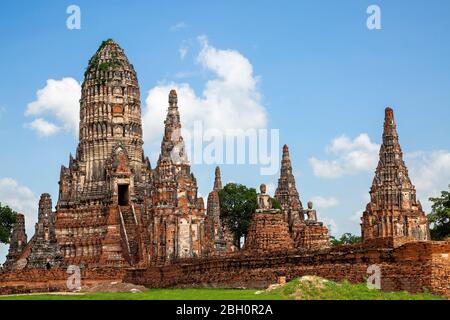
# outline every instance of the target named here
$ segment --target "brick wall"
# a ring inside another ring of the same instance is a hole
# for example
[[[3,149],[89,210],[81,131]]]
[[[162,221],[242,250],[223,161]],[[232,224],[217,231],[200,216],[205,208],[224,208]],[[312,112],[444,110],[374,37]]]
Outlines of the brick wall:
[[[127,272],[125,281],[144,285],[148,287],[199,287],[203,286],[264,288],[270,284],[276,282],[279,276],[285,276],[288,281],[296,277],[307,275],[315,275],[338,281],[346,279],[354,283],[363,282],[368,277],[367,268],[374,264],[380,266],[381,274],[381,285],[383,290],[392,291],[407,290],[411,292],[420,292],[425,287],[432,292],[450,296],[450,262],[449,258],[450,248],[450,242],[415,242],[393,249],[375,249],[358,246],[342,246],[314,252],[294,251],[255,256],[243,254],[219,259],[213,258],[180,262],[166,267],[154,267],[143,270],[135,270]]]
[[[39,269],[26,269],[18,271],[0,273],[0,295],[42,292],[61,292],[68,291],[67,285],[67,281],[71,274],[67,273],[65,269],[55,269],[51,270]],[[116,281],[121,282],[124,276],[124,271],[116,268],[104,268],[100,269],[81,269],[81,283],[82,287],[100,283]]]
[[[285,276],[288,281],[296,277],[307,275],[315,275],[337,281],[347,279],[352,282],[365,282],[368,267],[373,264],[380,266],[382,290],[390,291],[407,290],[411,292],[420,292],[425,287],[432,292],[450,297],[450,242],[412,242],[396,248],[369,248],[358,245],[341,246],[315,251],[294,250],[255,255],[244,253],[204,259],[183,259],[171,265],[124,271],[111,268],[93,269],[82,269],[82,286],[101,282],[124,281],[153,288],[186,287],[240,287],[263,288],[277,281],[278,277]],[[0,294],[35,292],[65,291],[68,274],[62,269],[54,270],[24,270],[17,272],[0,274]]]

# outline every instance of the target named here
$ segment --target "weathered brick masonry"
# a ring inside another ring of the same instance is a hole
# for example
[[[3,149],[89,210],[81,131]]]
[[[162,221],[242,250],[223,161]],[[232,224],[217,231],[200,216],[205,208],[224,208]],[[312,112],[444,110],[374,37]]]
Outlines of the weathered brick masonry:
[[[68,291],[67,282],[72,273],[67,273],[67,269],[60,268],[51,270],[39,269],[25,269],[18,271],[0,273],[0,295],[11,294],[54,292],[63,292]],[[116,268],[102,268],[100,269],[81,269],[81,285],[84,287],[105,282],[109,283],[114,281],[121,282],[126,272],[122,269]]]
[[[82,270],[82,286],[103,282],[122,281],[143,285],[150,288],[193,287],[240,287],[263,288],[277,281],[278,277],[285,276],[288,280],[305,275],[316,275],[332,280],[340,281],[346,279],[354,283],[363,282],[368,277],[367,268],[375,263],[381,270],[381,285],[383,290],[388,291],[406,290],[412,292],[419,292],[426,288],[432,292],[450,297],[450,242],[435,242],[412,242],[396,248],[370,248],[357,245],[342,246],[316,251],[294,250],[255,255],[242,253],[225,256],[196,259],[183,259],[170,265],[154,266],[144,269],[135,269],[125,270],[116,268],[88,269]],[[17,272],[5,272],[0,274],[0,294],[36,292],[67,291],[66,283],[69,276],[64,269],[45,270],[33,269],[25,269]]]
[[[81,266],[82,286],[104,282],[125,281],[152,287],[187,287],[210,286],[233,287],[265,287],[284,275],[288,280],[305,275],[317,275],[328,279],[361,282],[368,276],[367,267],[373,264],[380,265],[382,288],[386,290],[407,290],[415,293],[425,287],[433,292],[450,296],[449,282],[450,274],[450,242],[430,242],[428,219],[418,199],[403,159],[392,108],[386,109],[382,144],[380,148],[380,159],[370,191],[370,199],[361,221],[362,244],[330,248],[328,229],[320,222],[311,201],[304,209],[297,190],[288,145],[284,145],[278,186],[274,196],[282,210],[273,208],[273,200],[262,186],[257,198],[258,206],[249,229],[244,250],[237,252],[229,228],[221,221],[219,191],[222,187],[220,169],[216,169],[214,188],[208,197],[207,210],[198,192],[197,180],[191,171],[182,136],[177,93],[173,89],[169,94],[169,102],[159,158],[154,169],[144,154],[139,86],[136,73],[121,47],[110,39],[102,44],[89,62],[81,92],[79,142],[75,155],[69,157],[69,167],[61,166],[57,207],[53,212],[50,194],[42,194],[35,234],[27,240],[24,216],[20,214],[13,229],[7,260],[0,272],[0,294],[67,290],[68,265]]]
[[[307,252],[299,250],[257,255],[240,255],[218,258],[184,261],[169,266],[157,267],[152,267],[145,270],[133,270],[126,273],[125,281],[152,287],[197,287],[206,286],[263,288],[277,281],[278,277],[285,276],[288,280],[305,275],[315,275],[338,281],[346,279],[354,283],[363,282],[368,277],[367,268],[371,265],[375,264],[381,267],[381,285],[383,290],[390,291],[406,290],[412,292],[419,292],[426,288],[432,292],[450,297],[450,242],[415,242],[406,244],[400,247],[379,249],[352,245]]]

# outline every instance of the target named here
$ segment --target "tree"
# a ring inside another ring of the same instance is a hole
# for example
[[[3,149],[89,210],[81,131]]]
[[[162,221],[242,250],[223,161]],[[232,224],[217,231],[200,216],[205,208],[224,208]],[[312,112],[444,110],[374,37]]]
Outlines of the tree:
[[[350,233],[345,233],[338,239],[337,240],[334,236],[330,236],[330,241],[333,246],[341,245],[346,244],[353,244],[361,242],[361,237],[353,235]]]
[[[257,208],[257,196],[255,188],[248,188],[242,184],[229,183],[224,188],[219,191],[219,195],[221,211],[221,219],[233,234],[234,238],[234,243],[237,248],[240,248],[240,239],[244,236],[246,236],[252,217]]]
[[[428,215],[428,219],[432,226],[430,233],[432,240],[442,240],[450,236],[450,191],[442,191],[440,197],[436,198],[430,198],[429,201],[433,202],[432,209],[431,213]],[[450,184],[449,187],[450,190]]]
[[[2,206],[1,202],[0,204],[0,243],[4,243],[5,244],[9,243],[11,233],[13,225],[16,221],[17,213],[7,206]]]

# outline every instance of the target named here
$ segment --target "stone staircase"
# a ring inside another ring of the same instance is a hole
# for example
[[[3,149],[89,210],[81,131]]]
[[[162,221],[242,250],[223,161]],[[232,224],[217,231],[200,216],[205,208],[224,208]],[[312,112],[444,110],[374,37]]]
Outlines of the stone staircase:
[[[139,242],[140,242],[138,226],[135,215],[131,206],[119,206],[121,217],[121,221],[122,233],[123,241],[126,245],[129,257],[129,261],[131,265],[135,265],[139,263],[140,259],[140,255]]]

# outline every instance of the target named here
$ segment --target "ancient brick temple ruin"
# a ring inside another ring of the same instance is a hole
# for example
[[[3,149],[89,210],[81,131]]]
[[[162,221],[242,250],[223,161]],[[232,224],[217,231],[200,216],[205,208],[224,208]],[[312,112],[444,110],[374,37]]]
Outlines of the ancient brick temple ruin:
[[[245,246],[245,250],[253,252],[258,252],[279,251],[292,249],[294,246],[293,240],[289,232],[289,227],[280,209],[274,209],[273,206],[272,199],[266,192],[266,187],[263,183],[260,187],[260,192],[257,196],[257,200],[258,208],[252,218],[246,239]]]
[[[45,193],[42,194],[39,202],[38,217],[38,221],[35,227],[35,233],[29,244],[29,254],[22,256],[21,259],[26,259],[28,268],[45,268],[49,269],[61,266],[63,262],[63,257],[59,249],[56,236],[55,219],[56,219],[55,212],[52,211],[52,202],[49,194]]]
[[[394,111],[390,108],[386,108],[385,112],[384,129],[382,139],[382,143],[379,154],[380,158],[375,174],[370,192],[370,202],[363,213],[361,227],[362,238],[365,243],[384,243],[392,245],[397,245],[410,241],[430,239],[428,221],[420,203],[417,199],[416,194],[416,190],[409,177],[407,168],[403,160],[403,156],[400,145],[394,117]]]
[[[281,163],[280,175],[274,197],[281,204],[281,209],[277,209],[273,208],[273,201],[271,197],[266,194],[266,187],[263,183],[260,187],[260,192],[257,196],[258,202],[258,208],[253,216],[246,239],[245,246],[245,251],[262,252],[277,251],[298,248],[309,250],[318,249],[323,249],[329,247],[329,239],[328,230],[322,223],[317,221],[317,214],[313,207],[312,202],[308,202],[308,208],[304,209],[298,192],[296,186],[295,178],[292,171],[292,166],[290,158],[288,145],[284,145]]]
[[[107,40],[101,45],[89,62],[82,87],[80,106],[79,142],[75,157],[69,156],[69,167],[61,166],[59,186],[59,198],[54,213],[49,194],[43,194],[39,204],[39,219],[35,234],[28,244],[23,229],[24,216],[20,216],[14,231],[6,268],[50,268],[73,264],[89,267],[107,266],[122,267],[167,263],[178,258],[198,257],[232,249],[231,243],[223,232],[220,220],[217,192],[220,187],[218,181],[210,198],[206,216],[203,199],[197,196],[197,181],[192,173],[184,150],[177,94],[173,89],[169,94],[169,104],[160,154],[156,167],[152,169],[148,158],[144,156],[139,87],[135,71],[122,50],[113,40]],[[18,256],[23,263],[15,265]]]
[[[16,221],[13,227],[12,233],[10,239],[9,251],[7,257],[6,255],[6,260],[3,266],[6,269],[11,269],[14,265],[19,259],[27,244],[27,235],[25,229],[25,218],[23,214],[17,214]]]
[[[209,242],[206,247],[206,251],[208,255],[233,252],[237,249],[234,245],[234,239],[232,234],[228,229],[226,225],[222,223],[220,216],[220,205],[219,192],[222,188],[221,174],[219,166],[215,168],[215,176],[213,190],[209,193],[207,201],[207,215],[205,221],[206,231],[207,235],[206,238]]]
[[[280,173],[280,177],[278,181],[278,186],[275,192],[275,197],[280,203],[285,220],[288,224],[291,235],[294,241],[294,246],[298,248],[317,249],[328,247],[329,243],[328,229],[322,223],[317,221],[317,216],[316,212],[313,208],[312,202],[308,202],[308,208],[304,209],[297,190],[294,176],[292,170],[292,166],[290,158],[288,145],[284,145]]]
[[[362,218],[362,243],[344,246],[330,246],[327,228],[320,222],[311,202],[304,209],[296,186],[288,146],[283,146],[280,176],[274,198],[280,203],[281,209],[273,209],[274,202],[262,185],[258,197],[258,210],[254,213],[243,250],[238,250],[233,244],[235,240],[220,217],[220,191],[222,187],[220,169],[216,168],[213,190],[209,193],[206,211],[203,199],[197,195],[197,181],[190,168],[182,136],[177,93],[173,90],[169,93],[167,114],[159,158],[154,169],[144,154],[139,87],[136,73],[121,48],[112,39],[103,42],[89,62],[82,87],[80,106],[79,144],[74,157],[70,155],[68,167],[61,166],[58,201],[54,212],[50,195],[44,194],[40,197],[35,235],[27,242],[24,216],[19,214],[13,229],[7,259],[0,273],[0,294],[51,291],[67,291],[67,269],[71,264],[81,268],[82,286],[114,281],[125,281],[152,287],[193,287],[198,286],[265,287],[283,276],[288,280],[305,275],[317,275],[333,280],[366,281],[368,267],[376,263],[381,269],[383,290],[398,290],[421,291],[425,286],[432,292],[450,296],[450,242],[430,242],[427,219],[418,200],[402,157],[392,109],[387,108],[380,159],[370,193],[371,199]]]

